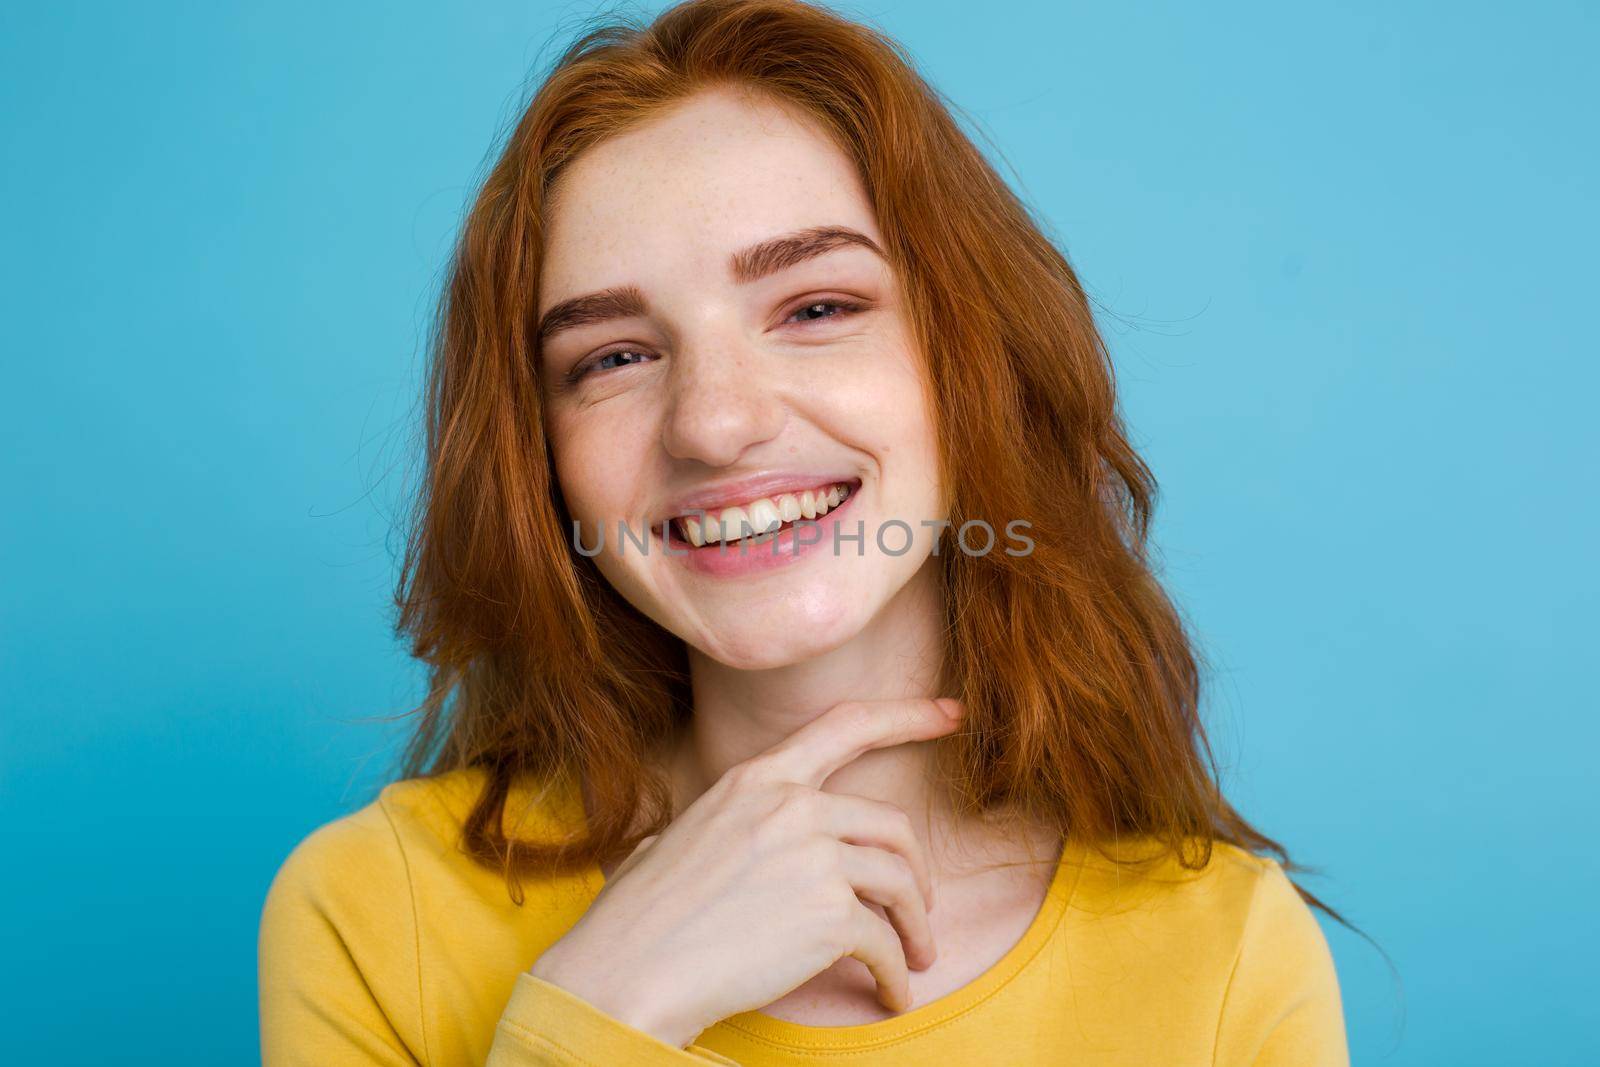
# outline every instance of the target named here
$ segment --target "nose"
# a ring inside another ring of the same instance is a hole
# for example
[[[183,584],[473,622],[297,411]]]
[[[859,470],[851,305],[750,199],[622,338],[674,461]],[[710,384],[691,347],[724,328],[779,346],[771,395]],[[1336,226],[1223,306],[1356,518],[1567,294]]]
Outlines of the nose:
[[[772,370],[764,365],[770,357],[741,344],[736,338],[725,338],[679,351],[669,370],[669,403],[662,430],[664,448],[673,457],[723,468],[737,461],[751,447],[772,440],[780,434],[787,414]]]

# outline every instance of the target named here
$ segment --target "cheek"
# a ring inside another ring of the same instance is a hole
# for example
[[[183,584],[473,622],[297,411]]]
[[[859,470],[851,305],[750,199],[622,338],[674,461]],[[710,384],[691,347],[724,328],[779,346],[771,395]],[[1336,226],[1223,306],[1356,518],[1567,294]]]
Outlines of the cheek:
[[[599,406],[585,411],[565,412],[549,419],[547,431],[554,469],[571,519],[578,523],[575,544],[589,556],[605,580],[631,602],[640,604],[633,568],[617,560],[619,538],[623,536],[619,524],[625,522],[637,529],[628,512],[639,491],[640,463],[619,462],[619,457],[637,454],[638,442],[623,440],[627,428],[617,426],[615,418]],[[570,526],[563,534],[570,538],[576,536]],[[629,563],[638,557],[630,553]]]
[[[929,393],[914,353],[902,350],[886,353],[879,359],[861,362],[846,375],[835,379],[836,385],[828,393],[862,450],[874,455],[893,477],[888,487],[901,501],[923,500],[937,481],[937,440]]]
[[[625,505],[635,488],[629,472],[637,470],[637,465],[618,462],[618,457],[631,454],[636,445],[623,439],[627,426],[619,427],[598,408],[585,411],[554,414],[548,422],[548,440],[555,472],[572,518],[584,523],[587,536],[592,538],[595,523],[603,521],[613,525],[625,512]]]

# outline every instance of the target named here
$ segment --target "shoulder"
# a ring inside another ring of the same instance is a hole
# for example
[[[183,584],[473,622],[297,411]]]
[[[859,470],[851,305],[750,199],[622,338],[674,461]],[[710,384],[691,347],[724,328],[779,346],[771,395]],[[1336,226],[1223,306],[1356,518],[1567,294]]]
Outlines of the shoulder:
[[[425,816],[424,797],[437,788],[418,779],[386,785],[374,799],[355,810],[320,824],[299,840],[279,866],[268,888],[261,916],[261,945],[264,958],[279,945],[303,943],[315,929],[324,928],[341,935],[352,929],[368,929],[380,934],[372,943],[398,943],[394,935],[413,922],[411,883],[405,839],[425,834],[440,820]]]
[[[1120,921],[1143,932],[1159,935],[1161,942],[1190,959],[1230,971],[1249,943],[1269,939],[1281,959],[1320,962],[1328,950],[1318,921],[1278,861],[1222,841],[1211,842],[1208,856],[1200,849],[1185,858],[1142,836],[1095,849],[1087,849],[1071,905],[1078,914],[1110,922]]]
[[[1278,861],[1223,842],[1213,842],[1204,865],[1192,854],[1188,864],[1151,840],[1136,837],[1099,850],[1082,848],[1083,861],[1071,907],[1074,948],[1080,961],[1091,961],[1096,975],[1119,978],[1128,989],[1167,1005],[1172,1023],[1181,1016],[1199,1032],[1215,1035],[1217,1063],[1345,1063],[1342,1012],[1333,961],[1319,922]]]
[[[1225,841],[1211,842],[1208,855],[1197,848],[1185,858],[1142,836],[1094,848],[1080,847],[1081,871],[1072,906],[1080,910],[1102,915],[1134,914],[1176,923],[1203,919],[1209,927],[1226,931],[1229,939],[1236,940],[1253,914],[1261,913],[1276,921],[1315,927],[1316,921],[1279,863],[1270,857],[1257,855]]]
[[[464,831],[486,787],[488,775],[483,768],[473,767],[389,783],[366,805],[317,826],[296,844],[279,867],[268,890],[261,918],[263,953],[275,942],[274,935],[320,923],[354,941],[388,945],[402,932],[416,930],[421,912],[432,916],[442,909],[482,916],[488,923],[517,905],[503,872],[472,857],[464,845]],[[566,779],[520,780],[511,788],[500,818],[506,835],[526,840],[569,832],[582,816],[582,798]],[[562,875],[540,880],[536,913],[553,907],[564,916],[573,896],[580,898],[589,887],[583,875]]]
[[[1341,996],[1334,960],[1318,920],[1278,862],[1270,858],[1253,857],[1261,867],[1240,927],[1218,1026],[1215,1057],[1218,1063],[1248,1062],[1253,1064],[1348,1065],[1349,1059]]]
[[[406,883],[405,843],[448,832],[450,803],[465,785],[455,773],[451,780],[424,778],[403,780],[385,785],[376,797],[356,810],[329,820],[309,832],[296,844],[280,866],[269,890],[269,900],[287,895],[316,897],[325,901],[338,897],[340,887],[360,881],[368,894],[382,885],[402,886]]]
[[[426,1047],[418,987],[420,960],[414,892],[400,831],[388,810],[392,786],[358,809],[326,822],[306,834],[282,861],[266,893],[258,922],[258,982],[264,1060],[273,1063],[306,1058],[305,1043],[328,1043],[358,1032],[390,1050],[398,1062]]]
[[[318,825],[296,843],[275,873],[261,910],[258,940],[258,976],[264,1062],[326,1062],[329,1048],[382,1047],[392,1055],[383,1062],[481,1062],[494,1019],[517,977],[582,914],[595,890],[585,875],[536,879],[536,891],[514,899],[503,872],[476,860],[464,846],[463,832],[489,783],[486,770],[470,768],[389,783],[362,807]],[[534,837],[544,828],[568,829],[573,810],[582,815],[581,796],[557,780],[540,785],[527,778],[513,785],[503,807],[502,826],[509,836]]]

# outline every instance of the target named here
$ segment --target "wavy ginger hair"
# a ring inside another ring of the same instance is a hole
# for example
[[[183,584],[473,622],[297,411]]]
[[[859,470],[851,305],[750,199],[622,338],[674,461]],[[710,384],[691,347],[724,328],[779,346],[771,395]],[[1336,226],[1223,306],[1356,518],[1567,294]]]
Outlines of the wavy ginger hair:
[[[671,820],[669,788],[646,754],[692,712],[684,644],[628,605],[568,540],[570,525],[544,439],[534,318],[549,194],[562,169],[586,149],[712,86],[739,86],[797,109],[844,148],[867,188],[935,396],[942,476],[953,525],[1027,517],[1036,547],[1029,556],[956,551],[947,528],[939,555],[947,615],[944,692],[967,704],[964,726],[935,749],[957,802],[968,812],[1020,811],[1090,843],[1144,834],[1189,867],[1204,867],[1217,839],[1289,861],[1282,847],[1256,830],[1223,798],[1198,713],[1200,669],[1181,617],[1153,575],[1146,550],[1156,484],[1120,424],[1110,359],[1077,276],[892,40],[816,5],[781,0],[693,0],[668,9],[645,27],[622,21],[589,30],[563,52],[517,123],[467,217],[437,312],[426,391],[425,468],[397,593],[398,627],[430,669],[430,689],[401,762],[405,778],[477,766],[487,773],[463,832],[463,848],[479,862],[503,870],[518,902],[520,873],[569,871],[626,850]],[[559,840],[519,840],[504,833],[503,814],[514,778],[578,775],[588,788],[588,825]]]

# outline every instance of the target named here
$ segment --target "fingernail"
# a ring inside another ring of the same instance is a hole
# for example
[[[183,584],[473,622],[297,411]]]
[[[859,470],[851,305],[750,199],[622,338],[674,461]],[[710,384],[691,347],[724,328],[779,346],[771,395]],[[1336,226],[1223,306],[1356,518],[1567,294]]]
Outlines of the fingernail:
[[[948,717],[953,720],[960,718],[963,712],[963,708],[959,701],[952,698],[938,698],[936,702]]]

